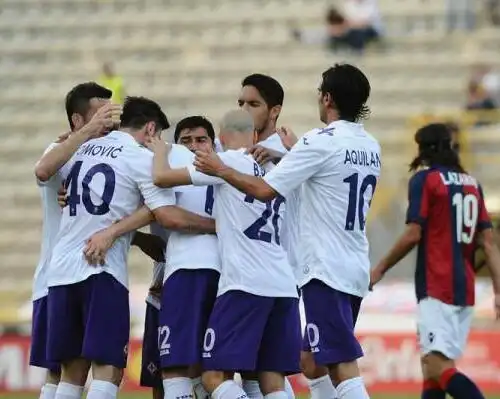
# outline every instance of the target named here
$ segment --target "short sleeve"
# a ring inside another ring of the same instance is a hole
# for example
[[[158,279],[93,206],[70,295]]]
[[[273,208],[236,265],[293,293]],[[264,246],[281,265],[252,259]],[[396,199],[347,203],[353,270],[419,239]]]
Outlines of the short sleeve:
[[[428,171],[422,171],[415,174],[409,181],[408,196],[408,207],[406,217],[406,223],[416,223],[423,226],[427,220],[429,212],[430,194],[429,186],[427,177],[429,176]]]
[[[181,145],[173,144],[171,150],[168,155],[168,161],[171,168],[180,168],[187,167],[193,164],[195,156],[192,152],[185,147]]]
[[[160,188],[154,185],[151,172],[152,168],[153,154],[144,149],[140,149],[141,152],[137,154],[137,157],[132,164],[132,177],[137,184],[144,200],[144,204],[151,210],[154,210],[163,206],[170,206],[176,204],[175,194],[173,189],[167,188]]]
[[[323,166],[326,159],[331,153],[331,147],[332,143],[330,140],[326,143],[324,137],[317,135],[307,137],[303,136],[297,143],[283,158],[274,169],[264,176],[264,180],[276,191],[280,194],[285,197],[304,182],[318,172]]]
[[[479,184],[478,188],[479,194],[479,203],[478,216],[477,231],[481,231],[489,228],[493,228],[492,223],[487,210],[484,199],[484,194],[481,186]]]
[[[57,179],[61,177],[60,169],[59,171],[46,181],[42,181],[37,178],[36,180],[39,187],[47,186],[53,182]],[[54,142],[53,142],[46,148],[42,156],[37,162],[36,164],[37,166],[41,159],[42,158],[50,151],[57,146],[58,146],[58,143]]]

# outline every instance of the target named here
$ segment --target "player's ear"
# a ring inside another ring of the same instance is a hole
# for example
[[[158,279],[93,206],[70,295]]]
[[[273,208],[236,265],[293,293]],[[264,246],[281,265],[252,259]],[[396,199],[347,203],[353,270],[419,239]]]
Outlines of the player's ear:
[[[322,102],[325,107],[335,107],[330,93],[322,93],[322,99],[321,97]]]
[[[82,128],[85,124],[85,120],[84,120],[83,116],[77,113],[73,113],[71,117],[72,123],[74,127],[74,130],[78,130]]]
[[[276,105],[272,107],[270,111],[270,116],[273,121],[276,121],[278,118],[280,114],[282,107],[281,105]]]

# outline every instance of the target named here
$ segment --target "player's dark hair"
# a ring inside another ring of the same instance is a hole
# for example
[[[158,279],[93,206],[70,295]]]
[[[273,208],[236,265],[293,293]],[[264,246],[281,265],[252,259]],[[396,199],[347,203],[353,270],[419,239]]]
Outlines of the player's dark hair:
[[[94,82],[88,82],[79,84],[71,89],[66,96],[65,101],[65,107],[69,124],[72,130],[74,127],[72,120],[72,115],[76,113],[84,116],[88,111],[90,107],[90,99],[95,98],[109,99],[112,95],[112,91]]]
[[[324,72],[323,71],[321,85],[319,89],[323,95],[329,94],[339,115],[339,119],[354,122],[367,118],[370,112],[366,103],[369,97],[371,89],[370,84],[366,76],[359,69],[352,65],[348,64],[336,64]]]
[[[192,130],[198,128],[203,128],[207,133],[213,144],[215,140],[215,133],[214,128],[212,124],[209,120],[202,116],[189,116],[179,121],[176,126],[174,134],[174,142],[177,143],[181,132],[186,129]]]
[[[149,122],[155,122],[156,126],[158,130],[164,130],[169,128],[170,124],[165,114],[157,103],[145,97],[140,97],[128,96],[125,100],[121,117],[121,122],[120,126],[124,128],[140,129]]]
[[[466,173],[465,169],[462,167],[458,153],[452,147],[452,139],[450,130],[446,124],[440,123],[431,123],[420,128],[415,135],[415,141],[418,145],[418,154],[410,164],[410,171],[415,171],[422,166],[435,166],[439,165],[461,173]]]
[[[242,83],[242,87],[247,86],[251,86],[255,87],[266,103],[269,109],[277,105],[283,105],[284,97],[284,92],[283,88],[277,80],[269,76],[262,74],[252,74],[243,79]]]

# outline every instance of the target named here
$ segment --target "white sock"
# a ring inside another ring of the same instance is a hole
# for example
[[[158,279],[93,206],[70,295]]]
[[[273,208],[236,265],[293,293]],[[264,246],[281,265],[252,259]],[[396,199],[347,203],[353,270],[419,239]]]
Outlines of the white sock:
[[[233,380],[227,380],[217,387],[212,393],[211,398],[214,399],[244,399],[248,398],[248,397],[244,390]]]
[[[285,376],[284,385],[284,389],[287,395],[288,399],[295,399],[295,394],[291,384],[288,378],[286,377]]]
[[[74,385],[64,382],[60,382],[57,387],[55,398],[56,399],[80,399],[82,395],[83,391],[83,387]]]
[[[164,399],[171,399],[184,398],[182,399],[194,398],[193,391],[193,387],[191,379],[187,377],[177,377],[173,378],[163,379],[164,395]]]
[[[279,392],[274,392],[266,395],[265,394],[264,399],[288,399],[288,394],[284,391],[277,391]]]
[[[57,389],[57,385],[53,384],[46,383],[44,386],[42,386],[40,394],[39,399],[54,399],[56,394]]]
[[[262,399],[263,395],[260,389],[259,382],[255,380],[242,380],[242,387],[249,399]]]
[[[340,383],[337,387],[337,393],[339,399],[370,399],[365,387],[362,377],[356,377],[344,381]]]
[[[205,390],[203,386],[201,377],[197,377],[192,379],[192,385],[195,396],[196,399],[206,399],[209,397],[209,393]]]
[[[334,399],[338,398],[337,391],[334,386],[329,375],[327,375],[317,378],[318,379],[307,380],[311,394],[311,399]]]
[[[101,380],[92,380],[87,395],[87,399],[116,399],[118,394],[118,386],[110,382]]]

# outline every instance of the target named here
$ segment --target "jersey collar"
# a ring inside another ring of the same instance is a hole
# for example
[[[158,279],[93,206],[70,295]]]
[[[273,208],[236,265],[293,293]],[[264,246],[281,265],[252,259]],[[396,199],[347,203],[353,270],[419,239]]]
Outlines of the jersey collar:
[[[121,141],[129,141],[132,143],[139,144],[132,135],[126,132],[121,131],[117,130],[115,130],[108,133],[109,138],[110,137],[112,137],[117,139]]]

